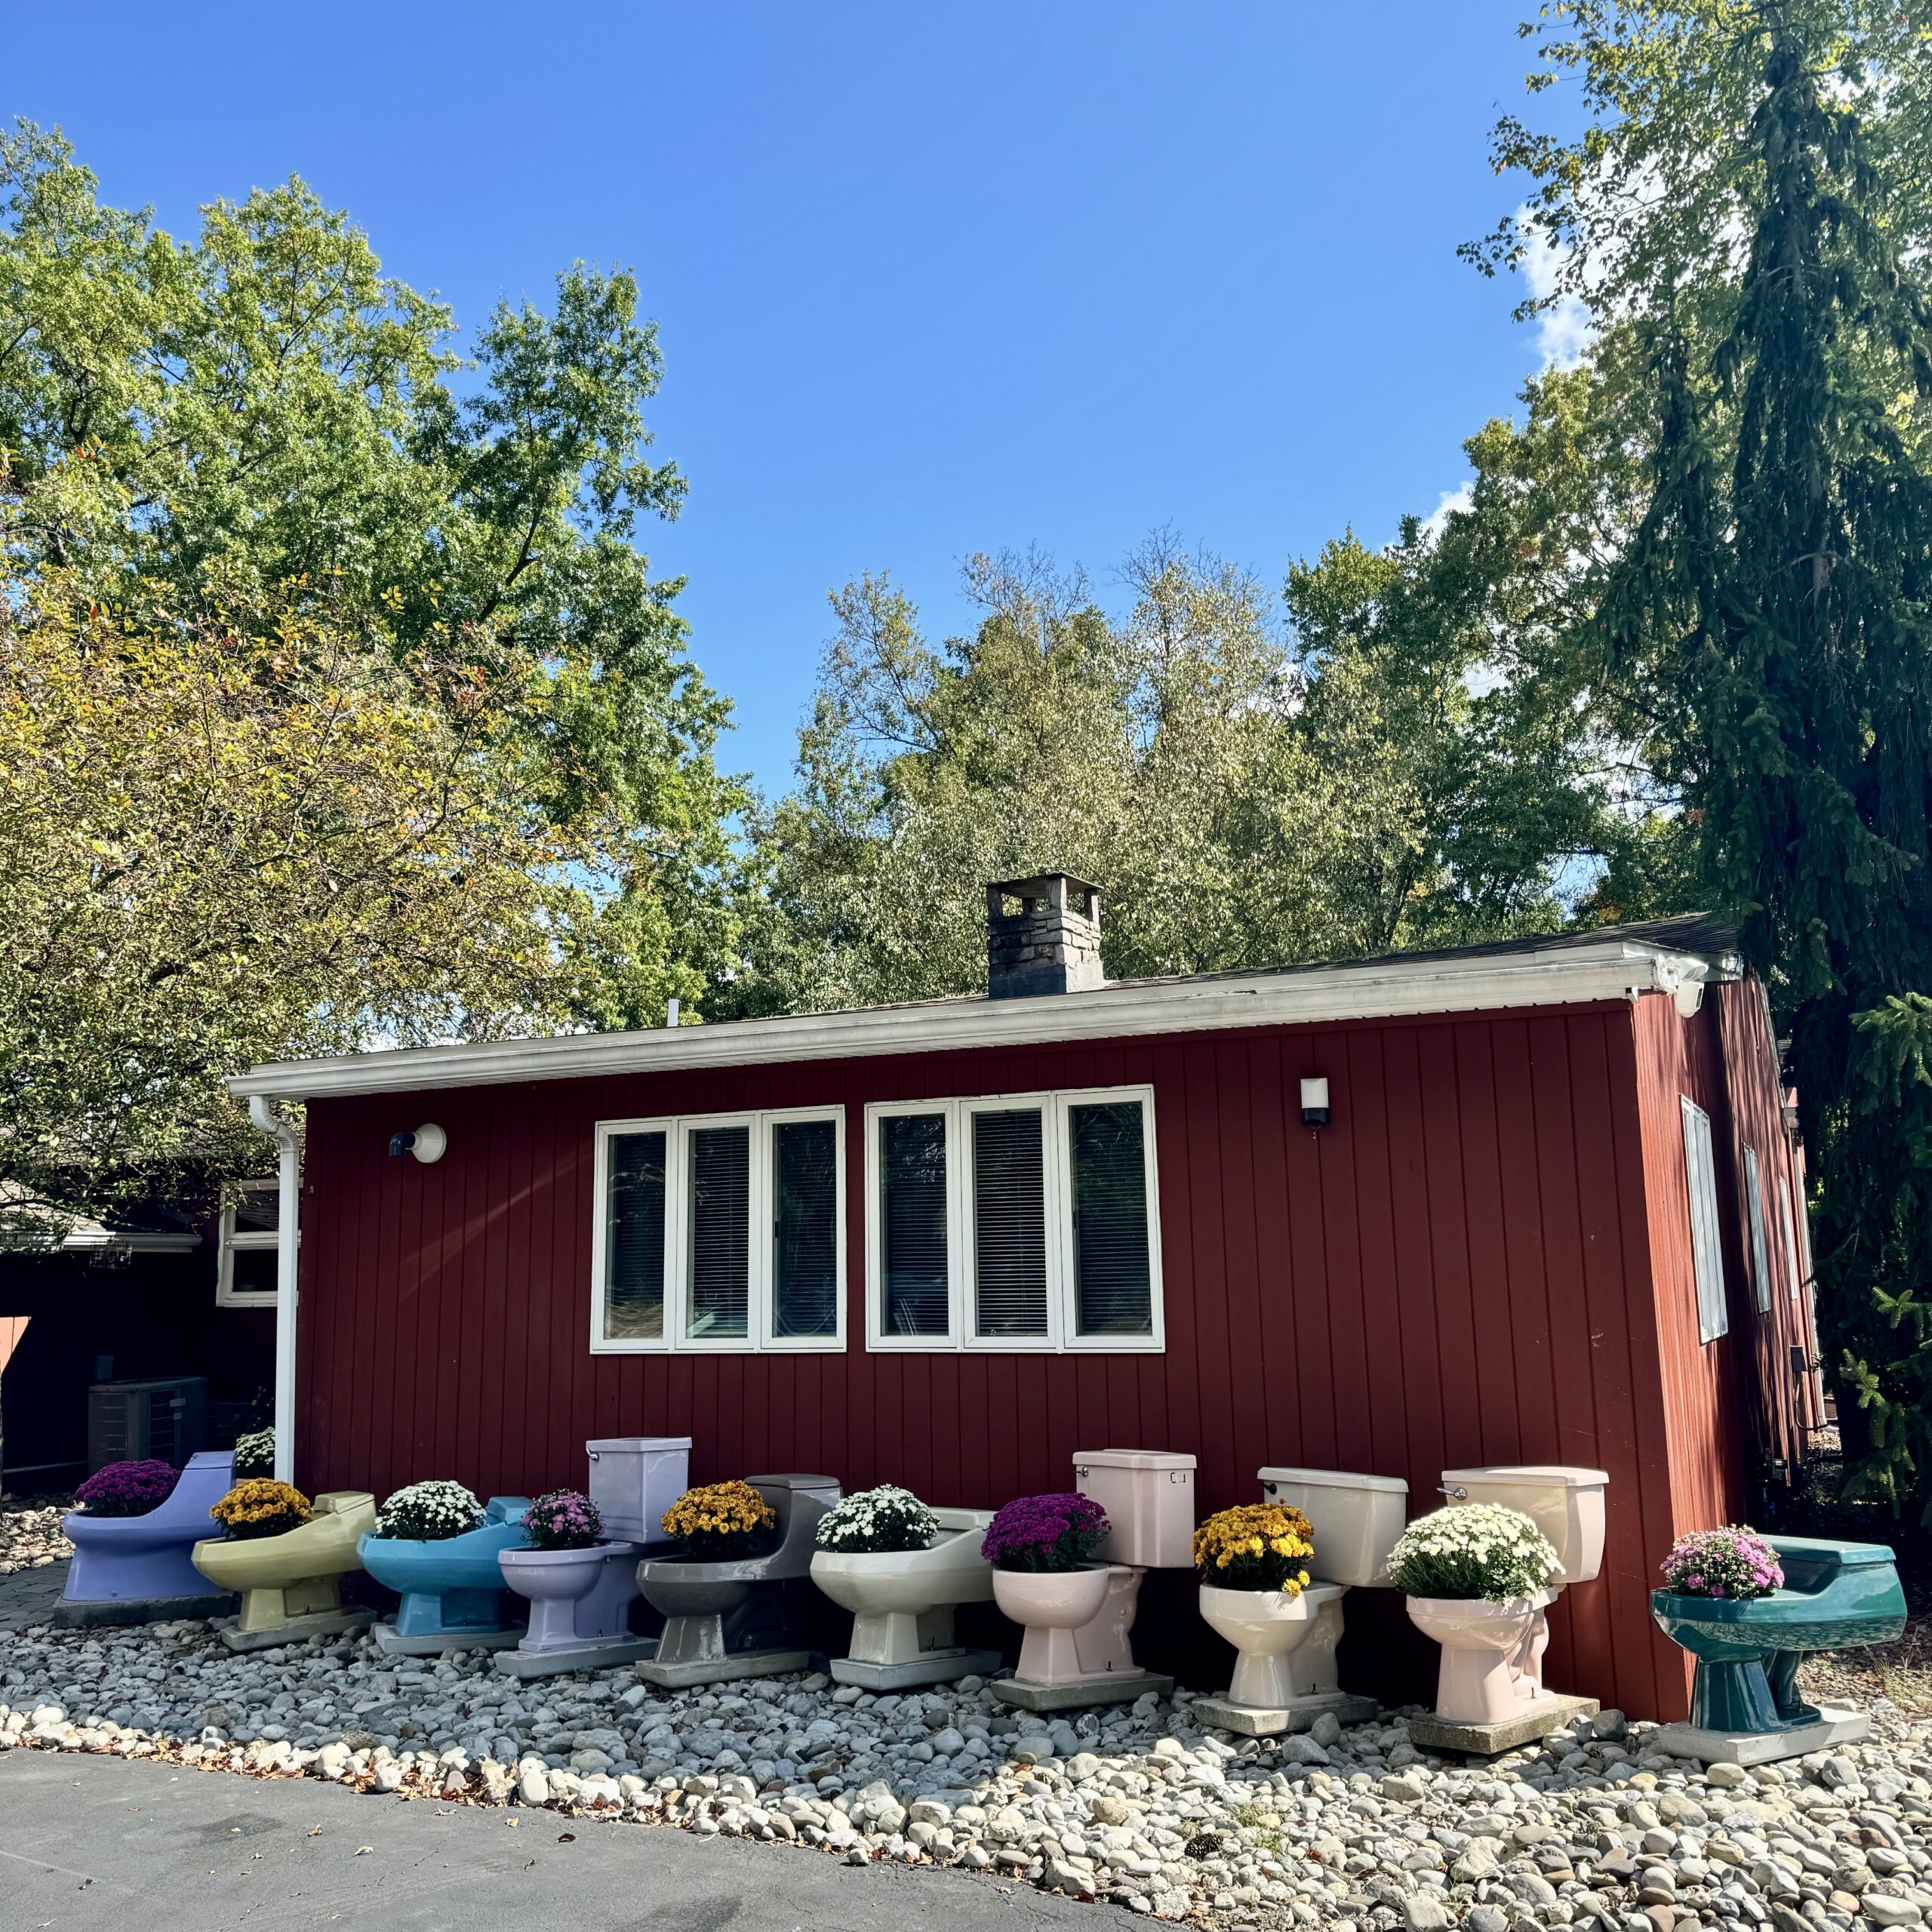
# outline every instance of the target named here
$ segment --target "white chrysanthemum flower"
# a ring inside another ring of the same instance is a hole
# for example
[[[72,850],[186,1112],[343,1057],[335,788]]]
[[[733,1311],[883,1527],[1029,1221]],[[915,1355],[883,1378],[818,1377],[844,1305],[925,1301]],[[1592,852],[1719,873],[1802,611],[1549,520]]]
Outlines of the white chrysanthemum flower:
[[[886,1553],[926,1548],[939,1532],[939,1521],[931,1509],[907,1490],[896,1486],[884,1485],[843,1498],[822,1517],[816,1535],[819,1549],[839,1553]]]
[[[1387,1568],[1395,1585],[1411,1596],[1506,1601],[1532,1595],[1543,1588],[1558,1567],[1557,1553],[1530,1517],[1522,1512],[1492,1505],[1472,1503],[1449,1506],[1418,1519],[1407,1527],[1392,1550]]]
[[[430,1480],[406,1486],[388,1497],[378,1512],[376,1534],[380,1537],[412,1540],[440,1540],[463,1534],[481,1525],[484,1517],[482,1505],[466,1486],[450,1480]]]

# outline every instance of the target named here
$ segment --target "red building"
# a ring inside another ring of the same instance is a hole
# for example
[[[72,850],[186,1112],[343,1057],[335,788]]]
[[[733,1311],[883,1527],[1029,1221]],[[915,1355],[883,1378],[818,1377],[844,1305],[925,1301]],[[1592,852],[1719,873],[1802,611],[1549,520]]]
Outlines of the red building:
[[[853,1487],[896,1481],[936,1503],[992,1506],[1027,1491],[1069,1487],[1074,1451],[1112,1444],[1194,1452],[1204,1509],[1254,1499],[1261,1465],[1301,1464],[1404,1477],[1421,1514],[1447,1467],[1505,1462],[1581,1463],[1611,1472],[1603,1574],[1559,1600],[1548,1678],[1642,1716],[1684,1714],[1687,1660],[1651,1626],[1646,1598],[1659,1558],[1678,1534],[1744,1518],[1823,1421],[1806,1269],[1801,1173],[1761,987],[1739,969],[1729,935],[1697,918],[1337,964],[1103,983],[1091,888],[1054,878],[993,889],[990,996],[645,1032],[481,1044],[257,1069],[231,1084],[257,1103],[306,1103],[298,1312],[284,1324],[279,1411],[294,1475],[311,1490],[456,1476],[483,1494],[580,1482],[587,1437],[688,1432],[694,1481],[780,1469],[826,1470]]]

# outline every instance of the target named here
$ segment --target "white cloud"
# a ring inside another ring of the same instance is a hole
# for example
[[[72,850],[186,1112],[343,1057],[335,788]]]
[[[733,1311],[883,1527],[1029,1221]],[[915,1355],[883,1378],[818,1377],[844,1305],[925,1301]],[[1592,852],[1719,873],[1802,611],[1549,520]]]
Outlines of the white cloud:
[[[1440,536],[1452,515],[1469,509],[1473,504],[1473,479],[1466,479],[1452,490],[1443,491],[1435,509],[1423,521],[1422,534],[1431,540]]]
[[[1566,294],[1538,317],[1538,344],[1546,365],[1566,369],[1576,367],[1587,352],[1595,334],[1589,310],[1577,296]],[[1567,261],[1567,254],[1530,225],[1527,205],[1517,211],[1528,243],[1521,267],[1534,295],[1541,300],[1554,294]]]

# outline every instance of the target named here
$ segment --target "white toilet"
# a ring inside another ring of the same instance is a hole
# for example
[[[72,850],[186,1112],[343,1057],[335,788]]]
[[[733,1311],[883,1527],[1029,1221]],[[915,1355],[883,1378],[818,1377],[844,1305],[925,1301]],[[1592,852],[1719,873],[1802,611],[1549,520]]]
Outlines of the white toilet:
[[[1512,1509],[1530,1516],[1557,1552],[1560,1569],[1548,1585],[1530,1600],[1533,1611],[1527,1630],[1509,1660],[1515,1694],[1527,1715],[1540,1704],[1555,1701],[1543,1682],[1543,1660],[1549,1641],[1548,1611],[1566,1585],[1591,1580],[1600,1573],[1604,1543],[1607,1472],[1577,1466],[1540,1465],[1482,1466],[1444,1470],[1441,1491],[1450,1505],[1483,1503]]]
[[[1272,1591],[1226,1589],[1203,1583],[1199,1592],[1202,1617],[1238,1654],[1232,1682],[1224,1697],[1197,1700],[1196,1711],[1203,1722],[1249,1735],[1264,1736],[1303,1727],[1325,1709],[1346,1723],[1374,1716],[1374,1700],[1349,1697],[1339,1685],[1337,1651],[1343,1628],[1342,1597],[1350,1587],[1387,1586],[1386,1560],[1405,1523],[1407,1487],[1399,1478],[1293,1467],[1265,1467],[1258,1472],[1265,1501],[1297,1509],[1308,1518],[1314,1535],[1313,1580],[1297,1597]]]
[[[1075,1454],[1076,1487],[1106,1510],[1110,1530],[1092,1566],[1070,1573],[1038,1574],[994,1570],[994,1598],[1004,1614],[1026,1629],[1016,1675],[988,1685],[995,1698],[1025,1709],[1047,1711],[1134,1701],[1149,1692],[1171,1696],[1174,1680],[1139,1668],[1130,1641],[1142,1577],[1149,1568],[1192,1568],[1192,1539],[1195,1518],[1195,1457],[1186,1454],[1110,1449]]]

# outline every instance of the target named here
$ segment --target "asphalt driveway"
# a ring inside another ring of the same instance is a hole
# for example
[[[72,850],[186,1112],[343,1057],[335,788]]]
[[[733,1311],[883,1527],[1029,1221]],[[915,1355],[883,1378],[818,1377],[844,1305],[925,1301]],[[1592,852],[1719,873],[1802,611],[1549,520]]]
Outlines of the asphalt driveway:
[[[141,1932],[212,1932],[261,1926],[290,1932],[329,1927],[497,1932],[905,1932],[929,1924],[961,1932],[1064,1925],[1097,1932],[1131,1923],[1131,1915],[952,1872],[843,1865],[828,1856],[667,1829],[595,1823],[544,1810],[455,1807],[358,1795],[313,1780],[264,1780],[106,1757],[18,1749],[0,1755],[0,1932],[82,1932],[82,1928],[141,1928]]]

